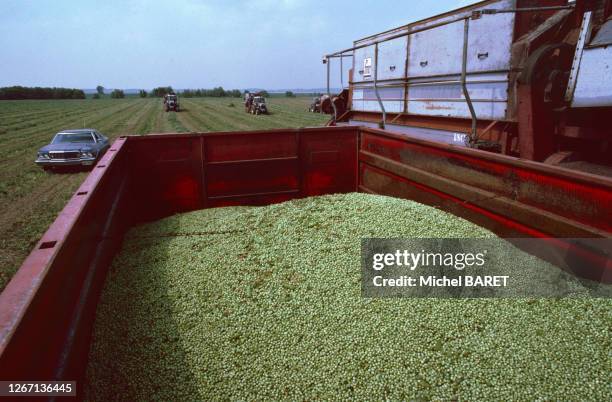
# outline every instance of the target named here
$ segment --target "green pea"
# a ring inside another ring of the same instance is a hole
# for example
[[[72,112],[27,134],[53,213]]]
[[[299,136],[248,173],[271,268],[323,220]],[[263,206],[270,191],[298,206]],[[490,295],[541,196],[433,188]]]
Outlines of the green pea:
[[[361,297],[360,242],[362,237],[494,237],[491,232],[445,212],[410,201],[380,196],[353,193],[309,198],[261,207],[234,207],[210,209],[181,214],[131,229],[109,271],[98,308],[87,370],[86,395],[89,400],[125,399],[130,400],[295,400],[452,399],[479,400],[609,400],[611,302],[604,299],[420,299],[365,299]]]

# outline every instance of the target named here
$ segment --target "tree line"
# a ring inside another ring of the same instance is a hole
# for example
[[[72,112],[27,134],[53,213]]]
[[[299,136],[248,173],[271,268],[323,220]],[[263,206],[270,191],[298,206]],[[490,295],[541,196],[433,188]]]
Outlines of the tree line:
[[[226,90],[222,87],[216,87],[212,89],[186,89],[181,92],[181,96],[188,98],[193,97],[229,97],[240,98],[243,92],[237,89],[231,90]]]
[[[195,97],[234,97],[238,98],[242,96],[242,91],[237,89],[231,90],[226,90],[221,87],[216,87],[212,89],[186,89],[178,92],[179,96],[188,98]],[[138,96],[142,98],[151,97],[162,97],[167,94],[174,93],[178,93],[170,86],[166,86],[164,87],[157,87],[149,92],[143,89],[139,90]],[[110,98],[121,98],[125,97],[124,91],[115,88],[110,94]],[[97,86],[97,93],[93,95],[93,99],[100,99],[104,94],[104,88],[101,86]]]
[[[55,87],[34,87],[12,86],[10,87],[4,87],[0,88],[0,100],[7,100],[38,99],[85,99],[86,97],[84,91],[80,89]]]
[[[52,87],[33,87],[13,86],[0,88],[0,100],[39,99],[85,99],[86,96],[83,90],[71,88]],[[185,89],[179,92],[179,95],[186,98],[199,97],[229,97],[238,98],[242,97],[243,92],[237,89],[231,90],[226,90],[220,86],[210,89]],[[170,93],[176,93],[170,85],[166,87],[158,87],[149,92],[145,90],[140,90],[138,95],[142,98],[149,97],[161,97]],[[115,89],[110,94],[110,98],[124,98],[125,94],[123,90]],[[91,97],[98,99],[104,96],[104,87],[98,85],[95,94]],[[291,91],[287,91],[285,96],[290,97],[296,96]],[[262,95],[268,97],[268,91],[260,91]]]

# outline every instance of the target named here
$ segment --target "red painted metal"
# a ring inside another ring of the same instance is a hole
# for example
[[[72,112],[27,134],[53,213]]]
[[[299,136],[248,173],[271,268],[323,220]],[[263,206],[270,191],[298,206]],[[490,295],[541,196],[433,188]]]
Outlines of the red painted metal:
[[[335,192],[353,191],[356,187],[357,131],[354,127],[338,127],[330,134],[324,129],[298,129],[265,131],[159,135],[132,138],[130,142],[133,174],[138,178],[134,184],[134,199],[141,207],[137,215],[137,221],[155,219],[172,213],[210,207],[230,205],[263,205],[295,198]]]
[[[227,205],[258,205],[321,194],[363,191],[411,199],[438,207],[487,227],[502,236],[543,237],[584,236],[609,238],[612,231],[612,180],[491,153],[408,138],[384,131],[350,126],[306,129],[194,134],[170,134],[119,138],[82,184],[0,296],[0,379],[80,379],[85,366],[95,308],[107,268],[121,242],[122,233],[133,224],[189,210]],[[603,271],[581,273],[611,279],[609,258]],[[556,247],[571,250],[560,238]],[[589,258],[588,251],[578,250]]]
[[[517,39],[528,33],[539,26],[548,18],[555,14],[557,12],[549,10],[547,11],[537,11],[517,13],[515,21],[515,39]],[[517,0],[517,8],[544,7],[563,6],[567,4],[567,0]]]
[[[415,139],[408,139],[404,136],[374,129],[362,129],[361,149],[416,168],[466,186],[471,186],[488,192],[497,197],[503,197],[559,216],[592,228],[592,232],[612,232],[612,180],[602,177],[589,175],[555,167],[551,168],[542,164],[511,157],[470,149]],[[558,228],[551,227],[544,231],[552,235],[560,235]],[[578,237],[586,233],[581,232],[565,233],[565,237]]]
[[[71,371],[77,361],[83,361],[88,349],[91,323],[97,299],[90,297],[103,282],[105,270],[118,244],[125,227],[123,211],[112,207],[125,202],[127,152],[123,138],[116,141],[109,151],[92,171],[39,242],[0,296],[0,376],[3,380],[24,379],[64,378],[66,370]]]

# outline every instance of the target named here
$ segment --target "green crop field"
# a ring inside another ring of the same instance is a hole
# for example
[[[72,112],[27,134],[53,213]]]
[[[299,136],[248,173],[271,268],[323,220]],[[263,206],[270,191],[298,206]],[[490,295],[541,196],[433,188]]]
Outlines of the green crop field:
[[[197,132],[319,126],[327,121],[328,116],[306,112],[311,98],[306,97],[288,98],[268,98],[271,115],[255,116],[245,113],[240,98],[193,98],[180,100],[183,110],[179,113],[164,113],[161,99],[146,98],[28,101],[0,101],[0,211],[0,292],[32,248],[88,173],[47,173],[34,164],[37,149],[46,144],[56,132],[65,129],[86,127],[97,129],[112,139],[120,135],[168,132]]]

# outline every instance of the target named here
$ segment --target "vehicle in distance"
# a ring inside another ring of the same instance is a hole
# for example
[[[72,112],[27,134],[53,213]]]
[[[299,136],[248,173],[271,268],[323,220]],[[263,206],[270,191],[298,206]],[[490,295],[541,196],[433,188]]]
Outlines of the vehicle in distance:
[[[250,105],[249,112],[256,115],[263,114],[267,114],[268,112],[265,100],[266,99],[262,96],[254,96]]]
[[[319,96],[315,97],[314,96],[312,103],[311,103],[309,108],[309,112],[316,113],[320,113],[321,111],[321,97]]]
[[[94,129],[77,129],[75,130],[65,130],[60,132],[55,135],[51,143],[39,149],[37,158],[35,163],[47,170],[54,167],[67,166],[87,166],[94,165],[97,160],[110,148],[109,139]]]
[[[164,97],[164,107],[166,112],[172,110],[176,112],[180,111],[179,110],[179,106],[178,97],[176,94],[166,94]]]

